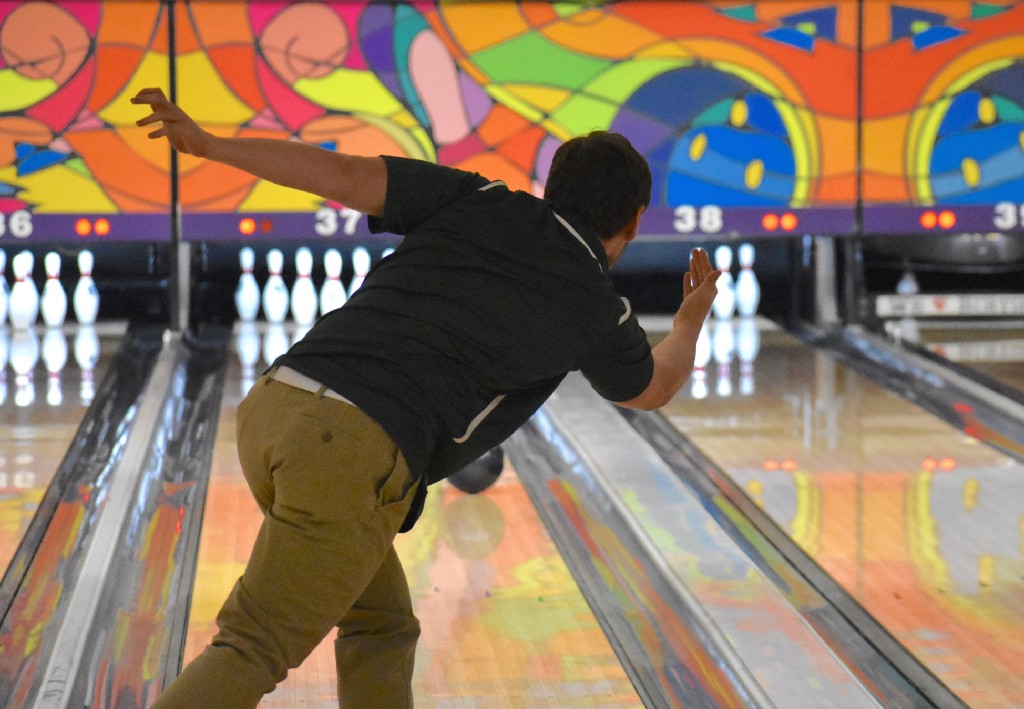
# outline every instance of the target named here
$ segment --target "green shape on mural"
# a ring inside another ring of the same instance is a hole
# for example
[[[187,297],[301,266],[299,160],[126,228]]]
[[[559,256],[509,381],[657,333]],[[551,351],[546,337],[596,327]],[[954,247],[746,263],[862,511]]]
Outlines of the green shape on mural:
[[[999,5],[995,5],[987,3],[976,3],[972,6],[970,20],[982,19],[994,16],[1002,13],[1009,9],[1011,6]]]
[[[600,98],[578,93],[572,97],[560,108],[552,114],[552,119],[561,124],[573,135],[579,135],[587,133],[593,130],[608,129],[619,109],[619,104],[610,102]]]
[[[645,60],[640,59],[613,65],[584,87],[586,94],[607,99],[621,105],[640,87],[647,83],[653,78],[680,67],[684,63],[678,59],[657,59]]]
[[[755,22],[757,18],[756,15],[756,7],[752,4],[742,5],[729,8],[719,8],[718,11],[721,14],[738,20],[750,22]]]
[[[992,100],[996,107],[999,120],[1006,122],[1024,122],[1024,108],[1010,100],[1000,96],[993,96]]]
[[[472,59],[493,83],[513,82],[518,83],[529,82],[578,90],[607,68],[612,62],[581,55],[558,46],[538,35],[529,34],[475,54]]]
[[[702,112],[693,120],[691,125],[695,127],[726,125],[728,121],[732,106],[735,102],[735,98],[726,98],[712,105]]]

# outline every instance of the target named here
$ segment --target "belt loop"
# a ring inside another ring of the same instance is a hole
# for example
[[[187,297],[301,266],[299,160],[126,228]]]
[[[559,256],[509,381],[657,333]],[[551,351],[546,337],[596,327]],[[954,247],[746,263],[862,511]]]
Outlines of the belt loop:
[[[319,398],[324,398],[324,395],[328,388],[327,386],[321,386],[315,393],[318,399]]]

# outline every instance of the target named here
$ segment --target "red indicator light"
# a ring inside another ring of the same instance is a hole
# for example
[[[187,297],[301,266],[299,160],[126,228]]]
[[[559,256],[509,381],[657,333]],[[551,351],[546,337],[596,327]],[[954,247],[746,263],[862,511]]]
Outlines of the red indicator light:
[[[773,231],[777,229],[779,225],[779,216],[773,213],[769,213],[764,215],[762,219],[762,225],[765,230],[769,231]]]
[[[778,461],[774,460],[766,460],[763,465],[764,469],[770,471],[774,471],[779,469],[779,465]]]
[[[92,226],[88,219],[84,218],[79,218],[75,223],[74,229],[76,234],[83,237],[89,235],[92,229]]]
[[[944,229],[950,229],[955,226],[957,220],[954,212],[945,209],[944,211],[940,212],[937,219],[938,219],[938,225]]]
[[[263,233],[268,233],[272,230],[273,226],[272,221],[268,219],[263,219],[260,224],[260,231]]]
[[[94,226],[94,230],[97,235],[101,236],[105,236],[109,234],[110,230],[110,224],[108,220],[104,218],[100,218],[95,222]]]
[[[781,216],[780,221],[781,228],[786,231],[793,231],[796,227],[798,223],[797,217],[791,213],[786,213]]]
[[[943,457],[938,462],[938,466],[940,470],[947,471],[953,471],[956,467],[956,463],[954,459],[947,457]]]
[[[927,211],[920,215],[920,225],[926,229],[933,229],[936,225],[938,221],[937,215],[931,211]]]
[[[782,469],[789,472],[793,471],[797,469],[797,465],[795,461],[787,459],[787,460],[782,461],[781,466]]]
[[[924,459],[921,464],[922,469],[929,472],[934,471],[938,466],[938,462],[934,459],[929,457]]]
[[[240,220],[238,227],[239,231],[244,235],[252,235],[256,230],[256,223],[254,219],[246,217]]]

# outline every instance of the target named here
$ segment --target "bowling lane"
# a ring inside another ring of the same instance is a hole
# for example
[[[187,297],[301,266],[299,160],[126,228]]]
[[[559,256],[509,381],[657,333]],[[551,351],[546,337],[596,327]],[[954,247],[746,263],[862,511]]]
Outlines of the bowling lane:
[[[1024,397],[1024,321],[991,320],[987,321],[923,321],[916,324],[921,344],[931,352],[976,372],[998,383],[1020,397]]]
[[[710,321],[698,350],[698,361],[708,361],[661,414],[731,478],[784,531],[942,682],[973,707],[1024,706],[1024,598],[1024,465],[955,429],[892,392],[881,388],[765,321]]]
[[[102,323],[95,326],[66,325],[62,328],[37,327],[31,330],[12,330],[9,325],[0,327],[0,568],[6,569],[34,515],[37,507],[60,464],[95,394],[95,383],[102,381],[126,331],[125,323]]]
[[[411,533],[399,536],[396,546],[404,564],[422,630],[417,656],[414,690],[418,707],[453,709],[591,707],[640,709],[642,703],[508,462],[497,483],[481,495],[469,496],[444,483],[432,487],[423,517]],[[262,324],[237,329],[236,356],[230,359],[210,478],[187,641],[186,660],[194,657],[213,636],[215,614],[244,567],[262,517],[241,475],[235,448],[235,409],[253,377],[281,345],[281,330]],[[270,707],[337,707],[332,638],[328,638],[261,706]]]

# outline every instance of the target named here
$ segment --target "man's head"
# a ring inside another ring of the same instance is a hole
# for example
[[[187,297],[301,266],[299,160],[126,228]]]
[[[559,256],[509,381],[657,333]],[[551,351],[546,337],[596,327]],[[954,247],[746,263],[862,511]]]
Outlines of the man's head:
[[[603,239],[614,237],[634,221],[639,213],[650,204],[652,180],[650,169],[644,157],[621,134],[605,131],[595,131],[586,135],[575,137],[559,147],[553,158],[546,185],[545,198],[555,211],[565,211],[581,221]]]

